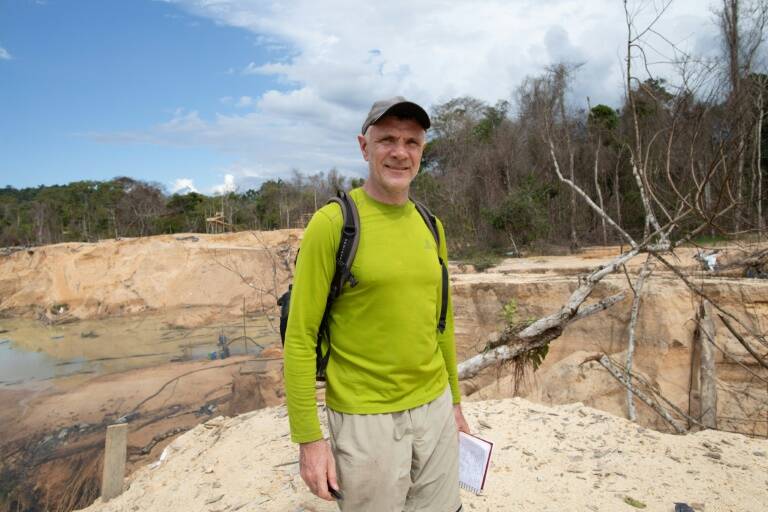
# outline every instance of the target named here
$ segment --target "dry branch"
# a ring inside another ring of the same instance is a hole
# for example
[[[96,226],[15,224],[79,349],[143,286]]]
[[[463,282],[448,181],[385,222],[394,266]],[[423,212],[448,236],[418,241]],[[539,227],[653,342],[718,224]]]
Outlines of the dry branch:
[[[657,252],[648,250],[651,254],[677,276],[692,292],[711,303],[713,307],[723,315],[729,318],[735,322],[740,326],[754,338],[764,346],[768,347],[768,342],[763,335],[758,334],[743,322],[732,314],[725,310],[714,301],[704,292],[702,288],[697,286],[676,267],[666,260],[662,255]]]
[[[564,177],[561,172],[555,152],[554,144],[551,138],[547,137],[551,156],[556,174],[560,180],[568,185],[574,191],[586,201],[587,203],[603,220],[608,222],[633,248],[638,245],[631,236],[623,229],[592,200],[589,195],[571,180]]]
[[[634,393],[638,398],[655,411],[666,421],[672,426],[676,433],[681,434],[685,433],[686,429],[682,426],[671,416],[667,410],[640,390],[635,389]],[[631,383],[620,369],[604,354],[596,360],[615,378],[623,385],[629,389],[631,388]]]
[[[735,331],[734,327],[730,323],[726,317],[722,315],[718,315],[721,320],[726,327],[731,333],[739,342],[750,354],[762,367],[768,369],[768,364],[764,360],[765,356],[760,356],[742,336]]]
[[[139,402],[131,411],[131,413],[135,413],[145,404],[162,393],[168,386],[186,376],[203,371],[214,370],[236,365],[241,365],[247,361],[243,360],[221,365],[204,367],[189,371],[175,377],[163,384],[156,392]]]

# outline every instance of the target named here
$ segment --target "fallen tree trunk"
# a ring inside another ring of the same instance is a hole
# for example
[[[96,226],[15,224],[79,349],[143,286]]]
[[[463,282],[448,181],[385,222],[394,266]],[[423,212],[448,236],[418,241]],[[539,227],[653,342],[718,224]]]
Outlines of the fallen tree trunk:
[[[544,346],[561,335],[566,325],[571,322],[604,310],[625,298],[624,292],[606,298],[579,311],[585,300],[589,297],[600,280],[614,272],[640,252],[641,247],[636,246],[606,264],[597,268],[584,278],[580,278],[580,283],[563,306],[555,313],[538,319],[520,331],[508,327],[488,343],[488,347],[495,347],[458,364],[458,379],[462,380],[473,377],[485,368],[511,359],[525,352]]]
[[[568,302],[557,312],[534,322],[519,332],[509,327],[489,341],[488,345],[497,347],[465,360],[457,366],[459,380],[470,378],[489,366],[509,360],[523,353],[543,346],[560,336],[567,324],[602,311],[623,300],[627,296],[624,292],[608,297],[594,304],[584,307],[580,312],[578,309],[588,297],[600,279],[614,271],[622,264],[637,254],[637,250],[633,250],[620,256],[607,265],[596,270],[585,279],[582,283],[571,295]]]

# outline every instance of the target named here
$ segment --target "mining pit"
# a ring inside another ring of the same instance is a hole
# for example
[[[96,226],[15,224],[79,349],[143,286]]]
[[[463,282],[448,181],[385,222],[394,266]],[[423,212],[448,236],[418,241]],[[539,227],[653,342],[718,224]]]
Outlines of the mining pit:
[[[99,494],[100,467],[106,426],[119,421],[129,422],[129,472],[154,460],[176,436],[220,414],[229,416],[282,403],[282,353],[276,327],[275,297],[286,288],[301,230],[213,235],[179,235],[56,245],[15,251],[0,257],[0,511],[71,510],[88,506]],[[626,390],[590,357],[601,352],[621,362],[625,356],[631,297],[603,312],[572,324],[552,344],[539,370],[494,367],[460,384],[468,401],[517,396],[548,405],[578,402],[626,418]],[[580,276],[619,254],[620,247],[591,248],[572,256],[539,256],[509,259],[481,274],[468,265],[450,265],[459,361],[481,352],[489,335],[502,329],[511,314],[520,322],[556,311],[578,284]],[[692,367],[699,298],[670,272],[657,266],[645,285],[638,321],[634,370],[678,408],[690,410]],[[718,428],[759,437],[768,437],[768,388],[763,381],[768,374],[717,319],[715,335],[723,351],[716,353]],[[768,310],[768,281],[704,270],[696,256],[697,248],[678,250],[676,263],[715,301],[756,331],[764,333]],[[629,289],[627,276],[618,272],[603,279],[592,296],[596,300]],[[670,428],[651,408],[637,402],[637,424],[667,432]],[[644,260],[640,256],[627,265],[628,274],[635,277]],[[230,355],[221,360],[223,345]]]

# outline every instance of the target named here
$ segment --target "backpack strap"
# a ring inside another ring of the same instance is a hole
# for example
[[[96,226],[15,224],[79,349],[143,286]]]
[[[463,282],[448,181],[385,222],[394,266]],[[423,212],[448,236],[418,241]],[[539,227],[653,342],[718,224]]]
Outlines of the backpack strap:
[[[357,281],[351,271],[351,267],[355,257],[359,243],[360,233],[359,213],[353,200],[344,191],[338,191],[337,196],[330,199],[327,204],[335,203],[340,206],[343,218],[343,226],[336,256],[334,277],[332,278],[324,312],[319,328],[319,335],[316,347],[316,379],[325,381],[325,372],[330,356],[330,346],[329,317],[332,304],[341,293],[345,284],[349,282],[352,287],[357,286]],[[328,344],[328,351],[323,355],[321,339],[325,339]]]
[[[431,232],[437,244],[438,256],[438,260],[441,266],[442,279],[441,294],[441,304],[440,315],[438,323],[438,331],[443,334],[446,324],[448,293],[449,280],[447,266],[439,254],[440,246],[440,237],[436,218],[425,205],[417,201],[412,200],[417,210],[423,219],[425,223]]]
[[[331,301],[340,295],[344,285],[348,280],[353,287],[358,283],[351,271],[351,266],[356,254],[360,239],[359,228],[360,224],[358,210],[353,200],[343,191],[338,191],[337,196],[330,199],[327,204],[333,203],[340,204],[343,218],[343,226],[339,245],[336,257],[336,270],[330,287],[329,296]]]

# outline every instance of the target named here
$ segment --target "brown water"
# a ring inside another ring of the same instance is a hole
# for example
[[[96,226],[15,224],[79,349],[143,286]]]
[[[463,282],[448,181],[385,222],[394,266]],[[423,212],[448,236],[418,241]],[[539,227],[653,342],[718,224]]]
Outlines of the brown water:
[[[81,321],[54,326],[49,326],[35,320],[15,318],[0,320],[0,387],[26,386],[45,380],[78,374],[99,375],[161,364],[173,361],[198,359],[210,357],[211,352],[218,352],[217,341],[221,334],[232,340],[243,336],[243,320],[194,328],[168,327],[166,315],[152,313],[148,314]],[[246,333],[255,343],[240,339],[229,344],[230,354],[259,353],[262,347],[276,342],[278,338],[264,315],[246,317]]]

